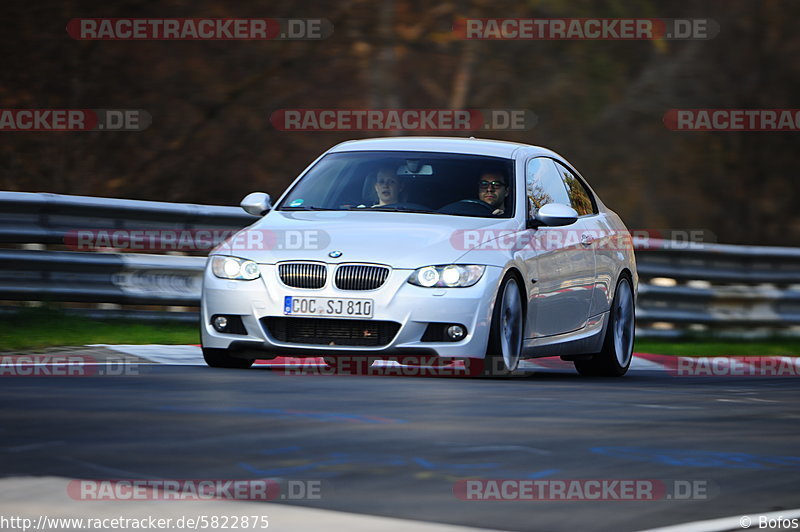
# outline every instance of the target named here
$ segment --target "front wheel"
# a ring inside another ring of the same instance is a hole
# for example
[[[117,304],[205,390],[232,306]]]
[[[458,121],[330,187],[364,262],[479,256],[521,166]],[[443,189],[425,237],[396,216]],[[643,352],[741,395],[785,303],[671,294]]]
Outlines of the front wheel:
[[[250,368],[253,364],[255,360],[238,358],[229,355],[229,350],[225,349],[207,348],[203,347],[202,350],[204,359],[208,366],[216,368],[245,369]]]
[[[610,311],[606,334],[601,352],[594,355],[588,360],[577,360],[573,363],[580,374],[586,376],[621,376],[625,374],[630,366],[632,358],[635,329],[635,307],[631,282],[627,277],[623,277],[619,280]]]
[[[517,369],[520,359],[524,327],[524,315],[521,296],[517,281],[513,276],[508,275],[501,285],[493,313],[487,352],[484,359],[470,359],[468,369],[469,373],[476,376],[507,376]]]

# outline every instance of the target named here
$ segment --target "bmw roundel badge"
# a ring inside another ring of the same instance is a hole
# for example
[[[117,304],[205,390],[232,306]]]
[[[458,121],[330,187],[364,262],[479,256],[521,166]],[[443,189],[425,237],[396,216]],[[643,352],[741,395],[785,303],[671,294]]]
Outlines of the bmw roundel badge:
[[[329,257],[333,258],[337,258],[341,257],[343,253],[342,252],[338,250],[335,250],[328,253]]]

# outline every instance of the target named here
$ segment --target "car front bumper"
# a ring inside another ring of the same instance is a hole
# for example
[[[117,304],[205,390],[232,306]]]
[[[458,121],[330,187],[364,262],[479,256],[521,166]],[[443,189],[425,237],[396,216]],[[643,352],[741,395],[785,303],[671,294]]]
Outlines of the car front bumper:
[[[252,281],[227,280],[218,278],[207,267],[204,275],[201,308],[201,329],[202,345],[206,348],[231,349],[231,355],[252,358],[282,355],[293,356],[359,356],[392,357],[407,355],[420,355],[453,358],[483,358],[486,352],[494,300],[502,272],[501,268],[488,266],[481,279],[474,286],[463,288],[423,288],[406,282],[413,270],[393,269],[384,284],[379,289],[364,291],[340,290],[328,283],[323,289],[300,289],[285,286],[278,277],[276,264],[260,264],[261,277]],[[399,324],[399,330],[385,346],[367,346],[305,344],[277,340],[261,319],[269,317],[283,317],[284,296],[326,298],[372,299],[374,303],[373,316],[369,321],[387,321]],[[429,323],[462,324],[468,332],[460,341],[421,341]],[[240,316],[248,334],[230,334],[217,332],[211,325],[211,317],[219,314]]]

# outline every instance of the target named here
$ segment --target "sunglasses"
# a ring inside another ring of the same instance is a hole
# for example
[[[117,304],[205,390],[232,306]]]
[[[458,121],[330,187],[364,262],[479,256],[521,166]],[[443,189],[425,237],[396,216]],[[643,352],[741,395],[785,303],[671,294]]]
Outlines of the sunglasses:
[[[505,182],[499,181],[485,181],[483,180],[479,182],[479,188],[482,189],[488,189],[490,185],[494,187],[494,188],[498,188],[506,186]]]

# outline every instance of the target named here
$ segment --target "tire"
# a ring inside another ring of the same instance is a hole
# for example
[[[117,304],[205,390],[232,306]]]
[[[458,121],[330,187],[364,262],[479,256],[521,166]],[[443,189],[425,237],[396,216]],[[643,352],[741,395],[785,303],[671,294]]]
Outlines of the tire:
[[[467,369],[470,376],[500,377],[508,376],[516,369],[520,360],[524,330],[524,313],[518,283],[514,276],[507,275],[501,284],[493,311],[487,351],[484,359],[469,359]]]
[[[633,293],[630,280],[626,275],[619,279],[609,314],[609,321],[601,352],[593,355],[590,360],[575,360],[574,365],[580,375],[587,376],[617,377],[622,376],[627,372],[631,364],[635,331],[635,307]]]
[[[223,349],[207,348],[203,347],[202,350],[204,359],[207,365],[214,368],[245,369],[249,368],[253,365],[254,361],[253,359],[247,359],[232,357],[227,349]]]

